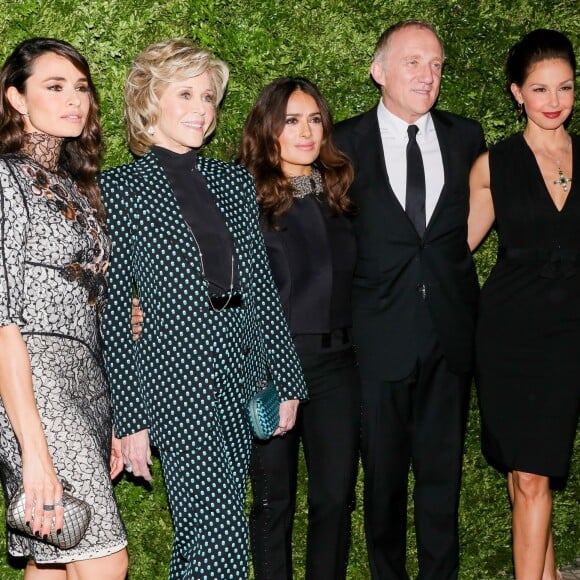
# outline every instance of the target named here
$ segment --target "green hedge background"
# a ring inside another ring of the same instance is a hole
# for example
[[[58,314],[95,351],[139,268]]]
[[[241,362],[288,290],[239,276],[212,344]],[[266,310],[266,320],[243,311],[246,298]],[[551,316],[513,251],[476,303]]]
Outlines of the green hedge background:
[[[401,19],[420,18],[433,22],[444,40],[447,58],[439,107],[478,119],[483,124],[489,144],[523,128],[504,92],[503,67],[508,48],[524,33],[538,27],[551,27],[567,33],[579,50],[580,14],[576,0],[358,0],[88,0],[0,0],[0,60],[4,60],[17,42],[32,36],[52,36],[70,41],[89,59],[100,94],[107,145],[105,167],[131,160],[124,141],[122,113],[123,86],[127,68],[136,53],[153,41],[176,36],[190,37],[230,64],[231,79],[216,136],[207,149],[207,154],[229,160],[235,155],[243,121],[260,88],[278,75],[305,75],[317,83],[330,103],[337,121],[371,108],[379,96],[369,77],[368,68],[376,38],[387,26]],[[512,575],[509,514],[503,479],[487,466],[479,451],[479,419],[473,400],[467,440],[460,520],[463,579],[507,578]],[[159,463],[155,461],[152,491],[123,478],[117,486],[117,494],[129,533],[132,580],[152,580],[166,577],[171,541],[171,529]],[[567,490],[556,493],[554,527],[558,564],[570,564],[580,552],[579,436]],[[349,579],[368,579],[360,499],[354,522]],[[303,577],[306,509],[303,472],[295,538],[296,577]],[[476,256],[481,282],[485,279],[495,259],[495,239],[493,234]],[[22,578],[22,572],[8,563],[2,538],[0,542],[0,579]],[[416,558],[411,509],[409,513],[409,570],[416,574]],[[578,117],[571,122],[570,130],[579,133]]]

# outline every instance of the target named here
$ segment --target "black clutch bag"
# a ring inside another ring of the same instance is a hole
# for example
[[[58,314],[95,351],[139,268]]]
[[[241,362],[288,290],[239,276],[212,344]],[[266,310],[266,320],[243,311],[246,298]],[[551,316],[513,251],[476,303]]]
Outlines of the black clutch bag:
[[[64,509],[64,522],[61,532],[57,534],[53,521],[50,532],[46,538],[39,538],[33,534],[31,528],[25,524],[25,495],[23,485],[19,487],[6,508],[7,523],[11,528],[30,536],[37,540],[46,542],[64,550],[74,547],[81,541],[89,524],[91,516],[90,506],[84,501],[75,497],[70,493],[74,489],[67,483],[63,481],[62,505]]]
[[[246,412],[252,433],[257,439],[266,440],[271,438],[279,424],[279,417],[280,403],[275,385],[270,381],[265,387],[249,400],[246,408]]]

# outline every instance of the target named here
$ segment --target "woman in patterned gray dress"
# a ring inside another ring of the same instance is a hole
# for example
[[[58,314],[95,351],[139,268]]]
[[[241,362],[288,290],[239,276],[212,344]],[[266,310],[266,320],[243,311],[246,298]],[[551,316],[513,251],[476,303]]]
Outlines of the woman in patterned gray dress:
[[[116,434],[122,437],[124,463],[138,476],[149,479],[149,440],[159,449],[174,528],[170,575],[174,579],[222,578],[228,580],[248,577],[248,539],[245,509],[246,484],[252,439],[244,411],[247,402],[269,376],[276,386],[282,403],[277,433],[287,432],[294,424],[298,401],[306,396],[301,368],[284,318],[259,227],[255,188],[249,172],[238,166],[198,155],[198,150],[215,127],[217,106],[223,96],[228,77],[226,65],[186,40],[169,40],[146,47],[133,64],[126,83],[125,107],[130,149],[141,159],[103,173],[101,182],[114,249],[110,272],[110,293],[103,320],[106,362],[113,402]],[[134,345],[131,338],[130,307],[133,287],[137,287],[146,320],[140,340]]]
[[[36,538],[9,530],[7,547],[11,555],[27,559],[25,579],[124,579],[127,571],[126,537],[114,499],[111,479],[123,469],[118,443],[112,447],[111,411],[100,361],[98,314],[106,294],[105,275],[111,245],[103,230],[104,213],[96,179],[101,150],[101,135],[96,94],[85,59],[69,44],[52,39],[36,38],[21,43],[7,60],[0,74],[0,394],[0,471],[8,499],[23,481],[26,498],[25,517]],[[92,509],[90,525],[80,544],[64,551],[42,541],[53,527],[58,531],[63,526],[62,479],[74,486],[74,494],[88,502]]]

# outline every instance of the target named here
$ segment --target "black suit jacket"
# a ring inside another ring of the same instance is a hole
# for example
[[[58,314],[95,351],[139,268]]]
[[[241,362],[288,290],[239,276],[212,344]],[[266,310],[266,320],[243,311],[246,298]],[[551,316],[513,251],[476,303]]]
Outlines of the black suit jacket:
[[[467,240],[467,221],[469,205],[468,175],[473,162],[485,149],[483,130],[477,122],[445,112],[431,111],[442,155],[445,181],[440,197],[423,238],[419,236],[391,188],[386,169],[376,107],[371,111],[337,124],[335,131],[336,144],[352,159],[355,170],[355,180],[350,190],[351,198],[357,209],[353,219],[358,255],[353,291],[353,331],[361,371],[386,380],[401,380],[411,373],[417,361],[417,316],[422,300],[418,290],[423,285],[432,324],[450,369],[457,373],[470,372],[473,362],[473,338],[478,292],[478,282]]]

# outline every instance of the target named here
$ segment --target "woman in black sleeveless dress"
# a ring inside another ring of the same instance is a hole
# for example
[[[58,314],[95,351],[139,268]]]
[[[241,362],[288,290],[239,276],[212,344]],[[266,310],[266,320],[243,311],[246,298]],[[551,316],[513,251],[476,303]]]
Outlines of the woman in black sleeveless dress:
[[[576,62],[571,44],[565,36],[555,31],[537,30],[529,34],[511,49],[507,64],[508,87],[527,123],[524,131],[496,145],[478,160],[471,173],[471,204],[469,220],[469,244],[476,248],[494,222],[499,238],[498,261],[482,290],[476,340],[478,393],[482,418],[482,450],[489,463],[507,474],[509,495],[512,503],[514,564],[516,578],[557,579],[551,530],[550,479],[567,477],[580,408],[580,198],[572,179],[580,170],[580,139],[568,135],[564,124],[573,109]]]

